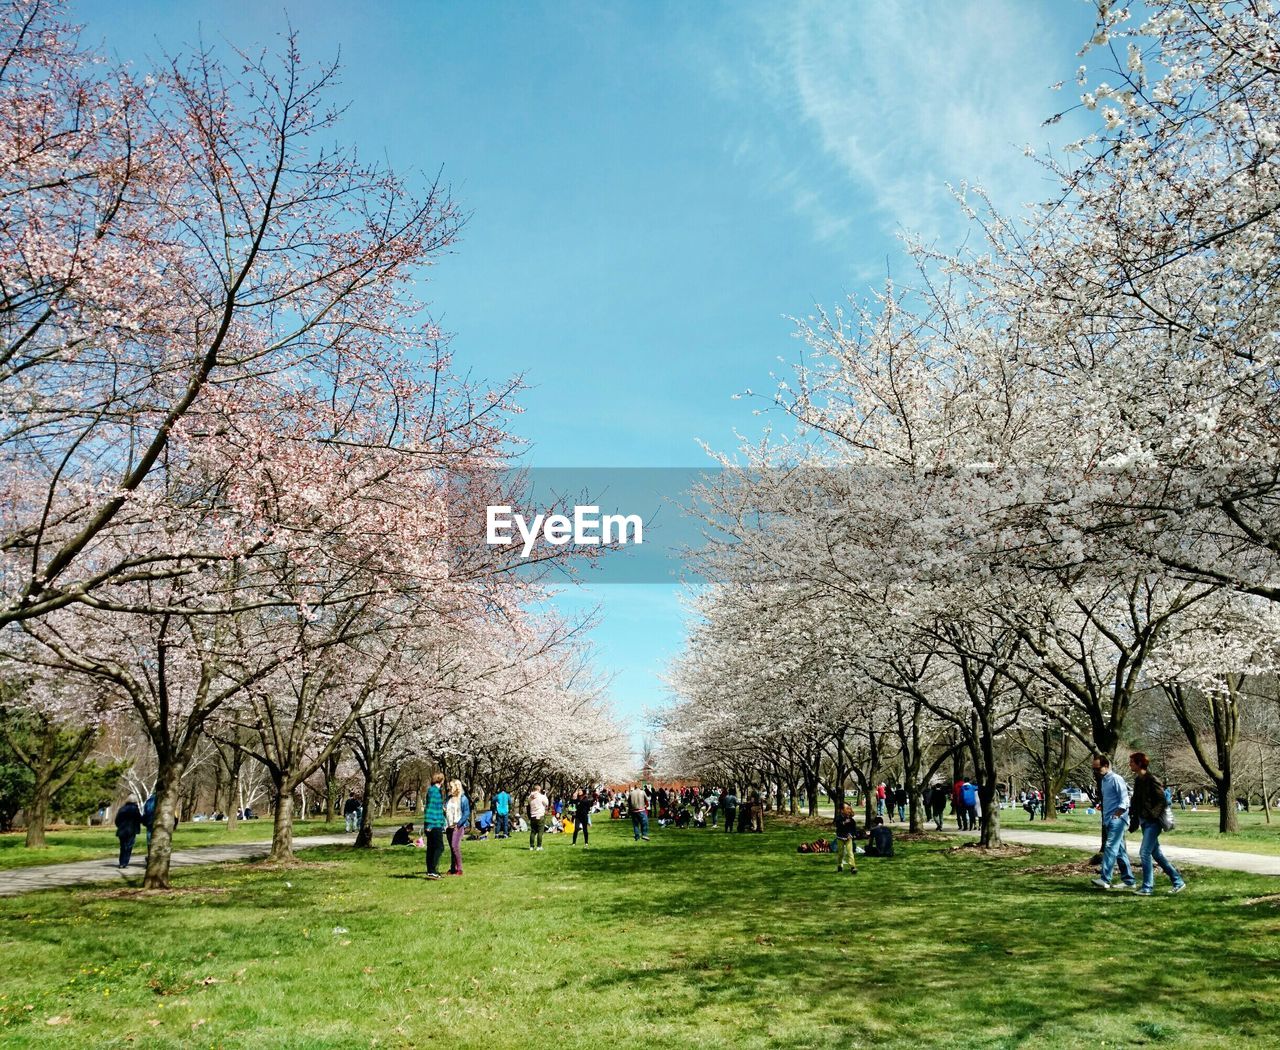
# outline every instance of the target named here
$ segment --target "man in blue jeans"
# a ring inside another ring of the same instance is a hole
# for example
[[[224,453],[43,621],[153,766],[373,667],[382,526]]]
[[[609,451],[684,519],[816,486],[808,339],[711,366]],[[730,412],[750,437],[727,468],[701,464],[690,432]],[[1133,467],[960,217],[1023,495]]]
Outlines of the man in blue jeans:
[[[509,837],[510,832],[509,817],[509,811],[511,796],[501,787],[493,798],[493,808],[495,819],[495,839]]]
[[[648,799],[644,789],[637,784],[632,786],[628,794],[628,802],[635,841],[649,841],[648,826],[649,822],[648,813]]]
[[[1111,768],[1109,759],[1102,755],[1098,760],[1101,775],[1103,825],[1106,831],[1106,838],[1102,856],[1100,876],[1092,880],[1092,885],[1104,890],[1110,890],[1114,867],[1119,864],[1121,878],[1125,886],[1132,889],[1136,884],[1124,840],[1127,829],[1130,803],[1130,792],[1127,782]]]

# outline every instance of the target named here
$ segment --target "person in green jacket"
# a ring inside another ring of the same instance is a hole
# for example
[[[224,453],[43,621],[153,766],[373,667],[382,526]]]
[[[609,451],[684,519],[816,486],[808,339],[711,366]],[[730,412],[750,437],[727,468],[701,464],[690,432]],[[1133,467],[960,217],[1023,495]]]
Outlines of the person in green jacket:
[[[443,790],[444,775],[436,771],[427,792],[424,808],[424,834],[426,841],[426,856],[427,878],[436,880],[441,878],[438,869],[440,859],[443,853],[446,824]]]

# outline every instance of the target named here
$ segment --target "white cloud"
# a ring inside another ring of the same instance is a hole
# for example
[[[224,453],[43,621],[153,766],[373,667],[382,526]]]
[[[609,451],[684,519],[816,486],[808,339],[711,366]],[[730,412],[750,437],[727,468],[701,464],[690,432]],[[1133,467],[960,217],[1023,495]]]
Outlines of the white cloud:
[[[1023,156],[1021,147],[1065,140],[1065,130],[1041,127],[1063,97],[1049,92],[1048,85],[1075,67],[1073,30],[1049,19],[1064,8],[1002,0],[944,3],[887,3],[829,7],[802,4],[785,12],[775,6],[757,20],[751,58],[732,71],[719,66],[712,75],[718,90],[745,103],[752,98],[773,132],[761,133],[757,124],[729,147],[738,163],[760,169],[820,239],[842,238],[870,216],[883,231],[909,230],[952,247],[966,227],[946,185],[982,185],[1006,212],[1047,195],[1050,188],[1040,168]],[[1070,11],[1081,32],[1088,35],[1088,11]]]

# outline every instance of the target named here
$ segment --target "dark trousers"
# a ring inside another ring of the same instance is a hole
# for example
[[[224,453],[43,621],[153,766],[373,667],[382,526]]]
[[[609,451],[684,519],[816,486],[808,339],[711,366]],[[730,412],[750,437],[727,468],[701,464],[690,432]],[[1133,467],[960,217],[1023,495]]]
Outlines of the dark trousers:
[[[509,814],[495,814],[495,837],[509,837],[510,829]]]
[[[426,835],[427,842],[426,855],[427,874],[438,874],[439,863],[444,850],[444,838],[445,834],[443,828],[426,828]]]
[[[736,814],[736,808],[725,808],[725,822],[724,827],[726,832],[732,832]]]
[[[544,818],[540,817],[536,818],[530,817],[530,830],[529,834],[530,848],[538,847],[542,848],[544,827],[543,822]]]
[[[585,845],[589,842],[589,827],[587,819],[581,819],[574,822],[574,830],[572,844],[576,844],[579,832],[581,831]]]
[[[461,844],[465,830],[461,824],[455,826],[448,832],[448,838],[451,856],[450,874],[462,874]]]
[[[136,837],[132,835],[120,837],[119,861],[119,865],[122,869],[129,864]]]

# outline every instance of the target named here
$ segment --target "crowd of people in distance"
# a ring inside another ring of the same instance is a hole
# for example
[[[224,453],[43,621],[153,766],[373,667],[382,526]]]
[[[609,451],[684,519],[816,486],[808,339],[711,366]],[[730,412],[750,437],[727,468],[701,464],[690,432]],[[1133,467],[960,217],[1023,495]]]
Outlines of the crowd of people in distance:
[[[536,784],[520,804],[501,786],[483,810],[475,813],[460,781],[434,773],[423,805],[423,836],[414,842],[412,822],[401,825],[393,835],[392,845],[425,847],[428,879],[463,875],[462,843],[466,840],[503,839],[527,832],[530,852],[541,852],[546,834],[568,834],[588,848],[593,816],[605,812],[611,820],[630,819],[634,842],[650,841],[651,820],[664,828],[723,828],[726,833],[762,832],[769,795],[753,787],[739,797],[733,787],[697,786],[671,788],[636,782],[621,790],[592,785],[552,799]],[[1170,878],[1175,895],[1185,889],[1185,881],[1159,848],[1160,832],[1172,826],[1173,802],[1184,800],[1157,781],[1143,752],[1134,752],[1129,763],[1135,779],[1133,789],[1101,756],[1093,759],[1101,791],[1101,813],[1106,834],[1100,876],[1092,881],[1100,888],[1109,889],[1117,868],[1124,884],[1143,896],[1152,894],[1156,865]],[[857,856],[894,857],[892,821],[907,822],[908,789],[882,782],[870,790],[876,809],[868,827],[860,829],[852,804],[840,803],[834,818],[835,839],[800,847],[801,852],[836,852],[838,872],[857,873]],[[975,781],[964,775],[949,785],[933,782],[923,792],[925,815],[941,831],[949,804],[959,830],[977,830],[982,816],[981,790]],[[1138,885],[1124,846],[1125,831],[1141,831],[1142,883]],[[122,809],[122,863],[127,863],[126,840],[131,847],[133,823],[144,823],[135,803]],[[1017,798],[1031,817],[1043,813],[1047,801],[1041,791],[1027,791]],[[451,857],[447,873],[439,872],[446,844]],[[1014,805],[1014,799],[1000,797],[999,806]]]
[[[609,800],[611,818],[617,820],[629,818],[642,829],[638,839],[646,839],[650,819],[655,820],[660,827],[689,828],[723,827],[726,832],[763,832],[766,801],[761,790],[752,789],[740,800],[732,788],[698,787],[668,788],[636,783],[627,791],[614,792]]]
[[[521,810],[517,809],[512,795],[503,787],[499,787],[484,810],[475,811],[459,779],[446,781],[442,772],[433,775],[424,800],[422,839],[413,840],[413,823],[402,824],[393,835],[392,846],[417,845],[426,849],[426,872],[429,879],[463,875],[462,843],[468,840],[475,841],[508,839],[514,834],[529,834],[529,851],[540,852],[544,849],[544,836],[551,834],[571,834],[574,846],[581,835],[584,847],[588,846],[593,814],[604,809],[611,798],[601,786],[579,788],[567,798],[550,799],[539,785],[534,785]],[[447,843],[451,865],[446,873],[439,870]]]

